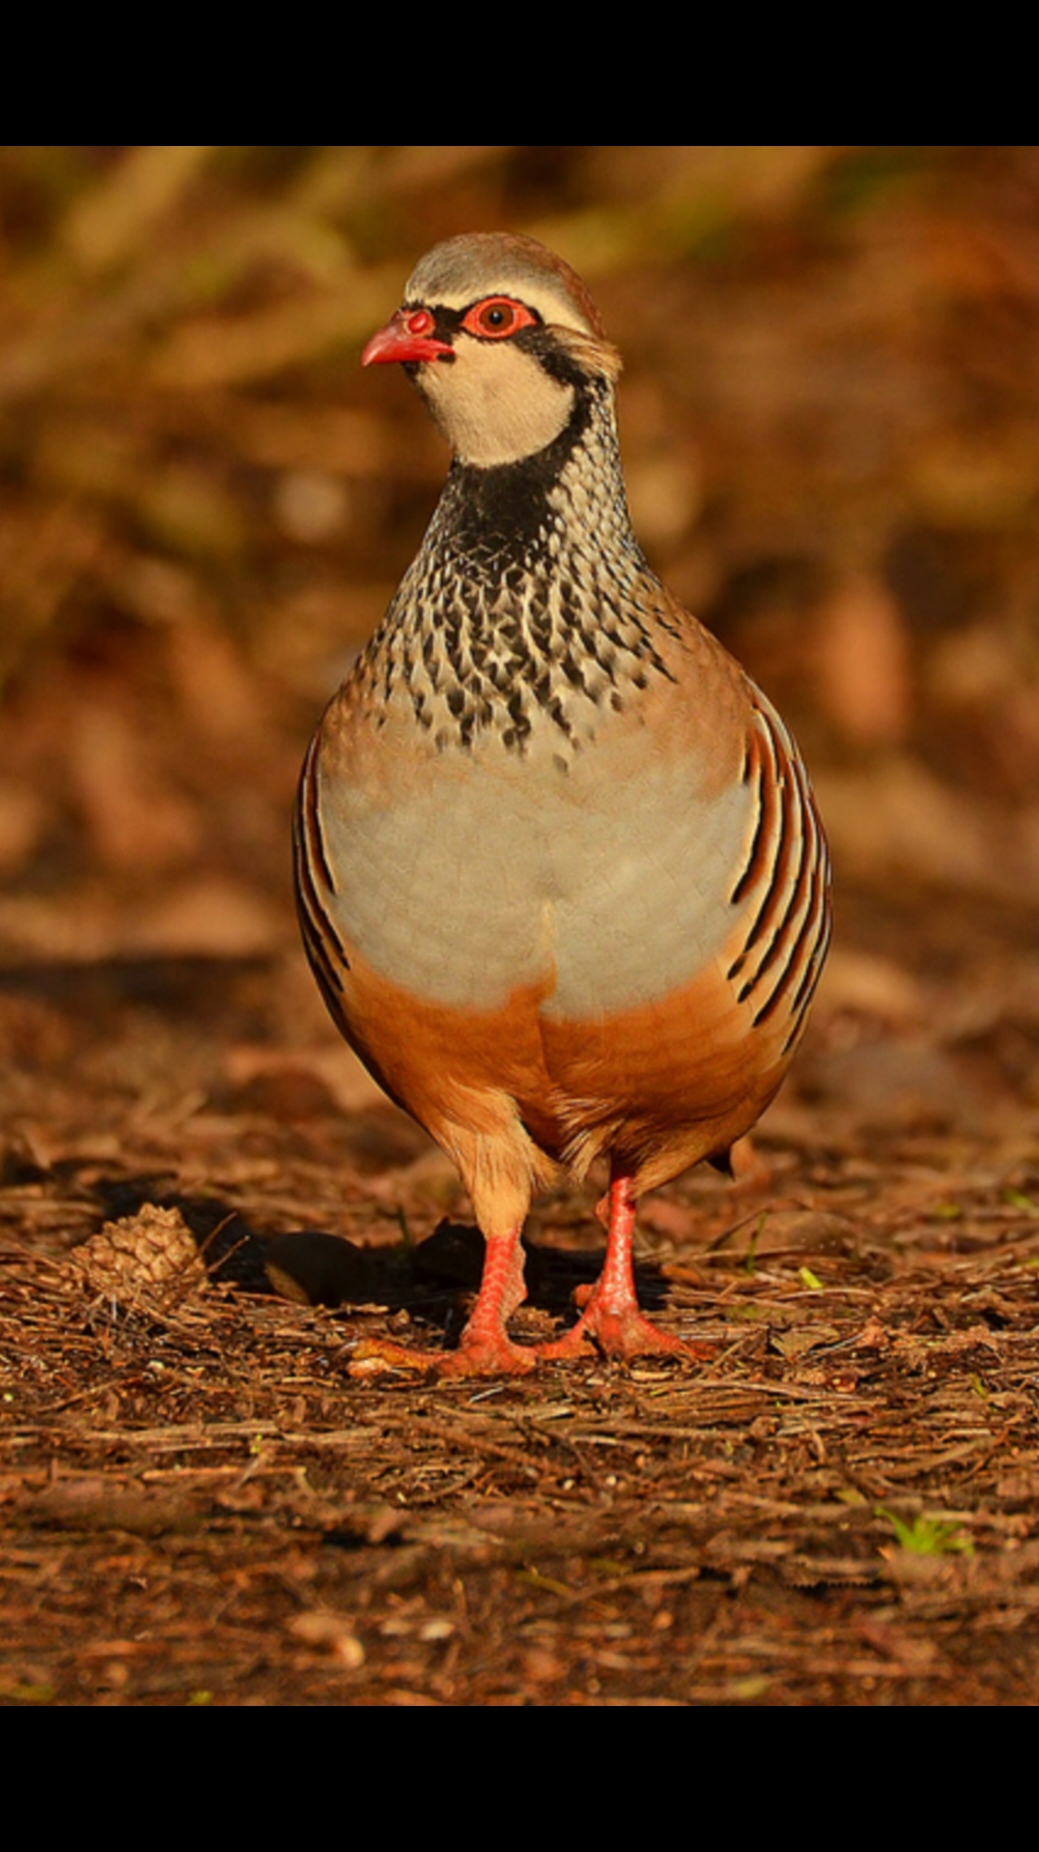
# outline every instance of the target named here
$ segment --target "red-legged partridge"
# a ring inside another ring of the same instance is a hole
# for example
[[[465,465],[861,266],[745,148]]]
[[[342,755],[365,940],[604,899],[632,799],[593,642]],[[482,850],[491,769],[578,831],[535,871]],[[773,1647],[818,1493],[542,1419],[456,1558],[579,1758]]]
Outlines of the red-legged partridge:
[[[422,544],[379,628],[327,710],[304,764],[297,819],[298,889],[306,951],[335,1021],[372,1073],[456,1161],[487,1244],[481,1290],[455,1353],[399,1352],[400,1361],[462,1372],[528,1371],[540,1356],[657,1351],[695,1353],[656,1329],[637,1308],[631,1259],[635,1200],[704,1157],[721,1162],[778,1089],[803,1026],[830,936],[828,856],[803,765],[782,720],[715,638],[675,602],[647,564],[631,529],[617,444],[613,388],[621,365],[584,286],[567,265],[529,238],[478,233],[440,243],[413,271],[402,307],[364,349],[364,364],[402,362],[453,449],[450,473]],[[521,1233],[533,1191],[609,1159],[608,1242],[604,1268],[574,1328],[556,1343],[525,1347],[508,1338],[506,1322],[524,1298]]]

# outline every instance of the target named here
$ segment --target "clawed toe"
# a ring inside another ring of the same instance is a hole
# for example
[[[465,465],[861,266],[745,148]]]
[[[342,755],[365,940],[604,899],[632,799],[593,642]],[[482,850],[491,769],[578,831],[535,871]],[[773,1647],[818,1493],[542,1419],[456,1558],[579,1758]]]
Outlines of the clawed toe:
[[[450,1351],[426,1351],[380,1339],[365,1340],[355,1348],[346,1370],[353,1377],[370,1377],[392,1370],[410,1370],[443,1378],[512,1375],[528,1374],[536,1368],[537,1351],[514,1345],[503,1333],[500,1339],[481,1336]]]
[[[594,1295],[576,1324],[562,1338],[537,1346],[537,1354],[543,1360],[571,1360],[599,1353],[608,1357],[628,1360],[642,1356],[672,1356],[688,1363],[700,1363],[716,1355],[717,1347],[703,1342],[685,1341],[660,1330],[636,1308],[609,1309],[596,1302]]]

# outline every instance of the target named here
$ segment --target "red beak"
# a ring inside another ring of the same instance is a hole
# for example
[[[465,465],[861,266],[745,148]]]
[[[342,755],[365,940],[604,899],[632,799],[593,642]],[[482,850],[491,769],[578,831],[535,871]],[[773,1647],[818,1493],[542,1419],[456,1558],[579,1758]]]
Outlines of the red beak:
[[[441,356],[452,354],[453,350],[450,344],[433,337],[424,330],[434,324],[428,312],[401,309],[366,344],[361,357],[361,365],[432,361]],[[418,324],[418,332],[410,326],[412,322]]]

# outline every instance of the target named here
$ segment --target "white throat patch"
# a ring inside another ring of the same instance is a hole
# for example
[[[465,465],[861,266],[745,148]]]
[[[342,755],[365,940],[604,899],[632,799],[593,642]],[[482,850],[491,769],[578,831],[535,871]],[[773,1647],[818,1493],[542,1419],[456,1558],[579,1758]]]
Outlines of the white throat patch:
[[[435,420],[461,462],[484,468],[515,462],[544,448],[558,436],[572,413],[574,390],[549,376],[533,357],[510,341],[482,342],[461,332],[455,340],[455,359],[451,363],[434,361],[421,367],[416,380]]]

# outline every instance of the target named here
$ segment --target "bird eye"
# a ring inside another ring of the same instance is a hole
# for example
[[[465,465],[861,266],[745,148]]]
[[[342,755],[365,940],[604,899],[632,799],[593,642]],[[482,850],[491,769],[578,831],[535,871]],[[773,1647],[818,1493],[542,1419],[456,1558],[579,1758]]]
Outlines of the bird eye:
[[[502,296],[496,296],[485,299],[471,308],[464,317],[461,325],[468,332],[482,338],[504,338],[536,322],[536,316],[523,304]]]

